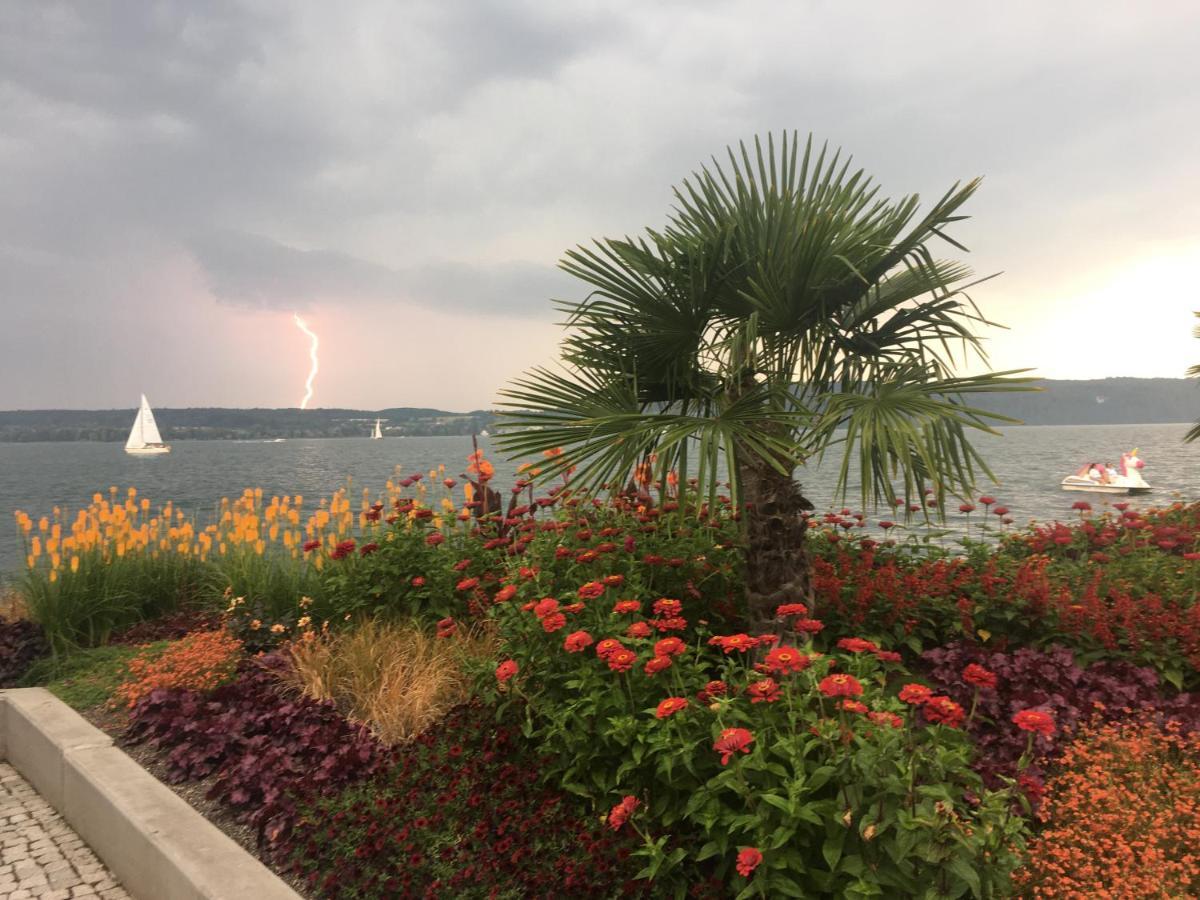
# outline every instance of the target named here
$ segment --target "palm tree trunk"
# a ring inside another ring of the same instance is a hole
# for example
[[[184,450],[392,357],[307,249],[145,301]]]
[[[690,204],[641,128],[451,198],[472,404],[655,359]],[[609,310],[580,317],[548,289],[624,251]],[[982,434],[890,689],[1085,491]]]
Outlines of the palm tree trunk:
[[[745,557],[746,569],[745,574],[749,624],[754,635],[778,631],[775,608],[782,603],[804,602],[811,605],[810,567],[806,543],[806,520],[802,514],[814,506],[801,494],[800,487],[790,474],[782,474],[755,453],[739,454],[738,470],[742,496],[746,541]]]

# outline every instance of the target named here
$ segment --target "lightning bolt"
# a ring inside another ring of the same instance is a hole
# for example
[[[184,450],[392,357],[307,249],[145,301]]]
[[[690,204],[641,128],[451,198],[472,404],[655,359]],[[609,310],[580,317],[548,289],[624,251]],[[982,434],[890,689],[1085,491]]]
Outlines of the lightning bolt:
[[[309,354],[311,366],[305,385],[306,393],[300,404],[301,410],[305,409],[313,394],[313,383],[319,370],[318,351],[319,340],[317,335],[311,331],[300,317],[294,313],[293,315],[295,323],[305,335],[311,339]]]

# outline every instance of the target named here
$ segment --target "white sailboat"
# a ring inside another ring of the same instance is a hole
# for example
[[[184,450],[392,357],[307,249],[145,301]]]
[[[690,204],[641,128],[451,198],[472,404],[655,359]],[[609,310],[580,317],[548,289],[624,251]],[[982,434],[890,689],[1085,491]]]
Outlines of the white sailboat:
[[[171,448],[163,442],[152,411],[146,396],[142,394],[139,408],[125,446],[125,452],[135,455],[156,455],[169,453]]]
[[[374,428],[374,430],[371,436],[372,439],[382,439],[383,436],[381,430],[381,419],[377,419]]]

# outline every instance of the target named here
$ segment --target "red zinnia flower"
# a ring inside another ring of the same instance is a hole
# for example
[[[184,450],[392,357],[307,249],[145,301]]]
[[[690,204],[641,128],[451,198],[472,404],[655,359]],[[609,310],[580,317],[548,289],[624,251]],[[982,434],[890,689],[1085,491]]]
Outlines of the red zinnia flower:
[[[637,655],[633,652],[627,649],[622,648],[611,653],[607,657],[607,662],[610,669],[617,672],[623,672],[628,671],[637,660]]]
[[[880,649],[877,644],[869,640],[853,637],[851,638],[842,638],[837,643],[837,647],[853,653],[872,652],[876,651]]]
[[[613,614],[636,613],[641,611],[641,605],[638,600],[620,600],[613,606]]]
[[[682,602],[676,599],[666,598],[660,598],[654,602],[652,607],[655,614],[664,617],[672,617],[680,615],[682,611]]]
[[[820,620],[812,619],[798,619],[793,624],[793,629],[799,633],[815,634],[823,630],[825,626]]]
[[[579,588],[577,592],[579,597],[585,600],[590,599],[594,599],[602,595],[606,589],[604,583],[593,581],[585,584]]]
[[[330,553],[330,557],[336,560],[340,560],[353,553],[356,545],[354,540],[346,540],[337,544],[334,550]]]
[[[642,638],[650,636],[653,632],[652,628],[645,622],[639,621],[631,624],[626,631],[626,635],[633,638]]]
[[[426,536],[425,543],[429,546],[437,546],[441,544],[446,540],[445,535],[440,532],[433,532]]]
[[[452,636],[457,630],[457,625],[453,618],[442,618],[437,624],[437,636],[440,638],[447,638]]]
[[[844,674],[835,674],[824,677],[818,685],[819,690],[828,697],[857,697],[863,693],[863,686],[857,679],[850,675]]]
[[[666,718],[682,710],[688,706],[688,699],[681,697],[670,697],[660,702],[656,710],[656,717],[660,719]]]
[[[513,585],[506,585],[499,590],[493,598],[493,602],[498,604],[505,602],[515,596],[517,592],[517,588]]]
[[[595,642],[592,636],[586,631],[581,630],[573,632],[566,637],[564,641],[564,648],[567,652],[578,653]]]
[[[808,609],[803,603],[791,603],[779,605],[776,610],[776,617],[780,618],[795,617],[803,617],[808,615]]]
[[[904,719],[895,713],[884,711],[868,712],[868,718],[873,722],[891,727],[902,727]]]
[[[424,586],[426,582],[424,577],[420,576],[414,576],[410,582],[413,587],[419,588]]]
[[[877,650],[874,654],[876,658],[882,662],[893,663],[900,663],[902,658],[899,652],[893,651]]]
[[[996,674],[977,664],[973,663],[966,666],[963,672],[963,680],[967,683],[979,688],[983,688],[992,689],[996,688],[998,682]]]
[[[738,854],[736,866],[737,872],[744,877],[750,877],[763,860],[763,854],[757,849],[753,847],[745,847]]]
[[[621,828],[628,820],[632,814],[641,803],[636,797],[630,795],[625,797],[613,807],[608,816],[607,821],[610,828],[617,830]]]
[[[607,657],[614,653],[625,649],[623,645],[617,640],[613,638],[606,638],[597,643],[595,652],[601,658],[607,659]]]
[[[503,683],[507,681],[517,674],[519,670],[518,664],[511,658],[500,663],[495,671],[495,675],[498,682]]]
[[[312,540],[304,543],[302,548],[305,553],[309,552],[313,550],[319,549],[321,545],[321,541],[317,540]]]
[[[774,679],[766,678],[752,683],[747,687],[747,692],[751,697],[751,703],[765,702],[769,703],[777,701],[781,695],[780,687]]]
[[[792,646],[781,645],[774,648],[768,652],[764,660],[764,664],[767,670],[773,673],[780,674],[803,671],[809,666],[810,660],[808,656]]]
[[[533,611],[539,619],[558,612],[559,608],[559,604],[558,600],[554,598],[546,597],[537,602],[533,607]]]
[[[847,711],[859,714],[863,714],[868,712],[868,707],[864,704],[855,700],[846,699],[840,704],[840,708]]]
[[[963,502],[965,503],[960,504],[958,508],[960,512],[967,514],[973,512],[976,508],[974,504],[967,502]]]
[[[926,686],[919,684],[912,683],[903,686],[899,693],[899,699],[903,702],[914,705],[920,705],[926,702],[933,694],[932,690]]]
[[[718,680],[708,681],[705,687],[697,695],[701,702],[707,703],[711,698],[716,697],[724,696],[727,692],[727,685],[722,681]]]
[[[660,640],[655,644],[654,651],[655,655],[662,656],[673,656],[681,654],[686,651],[686,646],[683,641],[676,637],[669,637]]]
[[[921,708],[926,718],[933,723],[940,723],[953,728],[960,727],[965,716],[963,708],[948,697],[940,695],[935,695],[926,700]]]
[[[1048,737],[1055,733],[1055,722],[1051,713],[1041,710],[1029,709],[1020,711],[1013,716],[1012,721],[1021,729],[1032,733],[1036,732]]]
[[[622,586],[625,580],[623,575],[617,574],[615,575],[611,575],[603,577],[603,583],[608,587],[616,588]]]
[[[648,675],[652,675],[671,667],[672,663],[671,657],[667,656],[655,656],[644,666],[644,672]]]
[[[752,733],[745,728],[727,728],[722,731],[713,746],[713,750],[721,754],[721,764],[726,765],[732,755],[738,752],[749,753],[749,746],[754,740]]]
[[[757,640],[744,633],[727,636],[714,636],[709,639],[708,644],[722,649],[726,655],[736,651],[741,652],[747,652],[757,647]]]
[[[471,577],[459,581],[456,586],[456,590],[463,591],[471,590],[479,585],[479,579],[475,577]]]
[[[566,623],[566,616],[562,613],[553,613],[541,618],[541,622],[544,632],[549,633],[553,633],[565,627]]]

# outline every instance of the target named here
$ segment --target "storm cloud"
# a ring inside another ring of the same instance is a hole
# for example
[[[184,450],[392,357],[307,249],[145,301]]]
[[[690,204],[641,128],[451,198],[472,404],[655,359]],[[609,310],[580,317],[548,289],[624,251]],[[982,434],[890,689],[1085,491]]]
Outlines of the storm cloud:
[[[1200,241],[1194,160],[1200,129],[1195,91],[1200,9],[1189,3],[850,4],[830,2],[569,2],[129,3],[82,0],[0,6],[0,407],[127,405],[152,377],[159,404],[288,404],[299,359],[283,313],[302,308],[330,334],[318,404],[486,406],[503,380],[554,355],[552,299],[579,291],[554,265],[566,246],[662,224],[672,186],[728,144],[773,129],[799,129],[846,148],[891,193],[939,194],[956,179],[987,176],[961,233],[980,272],[1006,272],[977,296],[986,313],[1013,328],[993,337],[997,365],[1035,365],[1053,376],[1182,374],[1189,360],[1190,288],[1156,289],[1143,312],[1165,336],[1142,356],[1101,340],[1090,360],[1057,354],[1047,304],[1064,297],[1063,317],[1087,309],[1093,292],[1165,253],[1181,271]],[[421,376],[456,349],[451,336],[483,327],[496,350],[460,361],[450,379]],[[114,347],[144,347],[143,364],[112,365]]]

